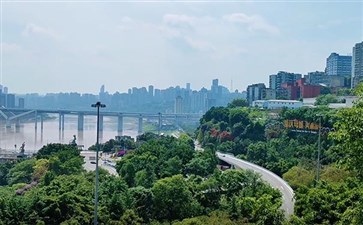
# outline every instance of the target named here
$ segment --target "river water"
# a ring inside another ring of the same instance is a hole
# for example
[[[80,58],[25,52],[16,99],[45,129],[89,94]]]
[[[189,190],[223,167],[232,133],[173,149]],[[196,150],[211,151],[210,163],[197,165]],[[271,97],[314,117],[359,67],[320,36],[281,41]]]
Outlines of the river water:
[[[65,115],[64,128],[64,132],[59,132],[59,125],[58,118],[50,119],[43,122],[43,133],[41,130],[40,122],[38,121],[37,129],[35,129],[35,122],[22,123],[19,129],[16,129],[14,124],[12,124],[11,128],[6,128],[4,121],[0,121],[0,149],[13,150],[19,150],[20,146],[25,142],[25,152],[34,152],[41,148],[44,145],[48,143],[63,143],[67,144],[73,139],[73,135],[76,135],[77,140],[76,141],[78,145],[84,145],[84,150],[96,143],[96,123],[97,121],[95,116],[85,116],[84,121],[84,129],[82,133],[77,130],[78,124],[78,117],[74,115]],[[117,118],[111,117],[104,117],[103,131],[100,134],[100,144],[118,135],[117,128]],[[137,119],[129,118],[124,119],[123,135],[128,135],[135,138],[137,135],[137,129],[138,123]]]

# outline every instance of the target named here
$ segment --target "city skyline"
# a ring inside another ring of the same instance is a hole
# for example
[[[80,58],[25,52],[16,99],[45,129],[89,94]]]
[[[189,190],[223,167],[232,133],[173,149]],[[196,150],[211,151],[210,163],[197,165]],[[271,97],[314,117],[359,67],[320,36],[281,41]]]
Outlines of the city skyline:
[[[230,88],[233,80],[233,88],[243,92],[252,83],[268,83],[269,75],[282,71],[305,74],[309,72],[324,70],[327,57],[333,52],[343,55],[351,55],[353,46],[363,39],[363,2],[314,3],[310,2],[238,2],[230,3],[156,2],[152,3],[108,2],[17,2],[1,1],[2,57],[2,83],[16,93],[53,93],[64,92],[97,93],[101,84],[105,84],[110,93],[120,92],[125,93],[131,87],[146,87],[151,84],[161,89],[179,85],[183,88],[186,83],[191,83],[191,89],[199,90],[203,87],[209,88],[211,80],[217,78],[223,86]]]

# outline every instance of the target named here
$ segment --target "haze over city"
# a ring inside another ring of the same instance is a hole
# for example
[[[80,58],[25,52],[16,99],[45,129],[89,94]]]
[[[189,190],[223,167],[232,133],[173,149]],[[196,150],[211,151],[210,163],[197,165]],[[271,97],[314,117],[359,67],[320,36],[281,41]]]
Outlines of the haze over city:
[[[160,88],[191,83],[193,89],[209,87],[211,79],[218,78],[221,84],[229,88],[245,90],[248,84],[268,81],[268,76],[281,70],[305,74],[312,71],[324,70],[327,57],[333,52],[345,55],[352,53],[352,44],[362,41],[363,35],[363,3],[359,1],[353,2],[260,2],[177,2],[114,2],[11,1],[1,1],[1,83],[11,88],[13,93],[32,93],[65,92],[98,93],[101,84],[105,84],[109,92],[127,92],[128,88],[146,86],[152,84]]]

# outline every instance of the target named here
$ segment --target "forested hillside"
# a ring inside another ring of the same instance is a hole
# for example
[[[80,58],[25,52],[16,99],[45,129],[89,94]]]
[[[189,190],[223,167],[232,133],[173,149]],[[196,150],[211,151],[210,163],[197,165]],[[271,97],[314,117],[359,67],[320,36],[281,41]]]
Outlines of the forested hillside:
[[[217,161],[214,150],[208,147],[202,152],[195,152],[193,140],[185,134],[177,139],[169,136],[163,137],[146,133],[138,138],[137,148],[119,161],[116,166],[120,176],[111,176],[106,171],[101,169],[99,195],[99,224],[106,224],[214,224],[237,224],[254,223],[265,224],[269,223],[280,224],[283,220],[283,215],[279,208],[281,204],[281,198],[279,192],[262,182],[258,175],[249,171],[231,170],[224,172],[217,169]],[[13,163],[1,164],[0,211],[1,224],[93,224],[94,173],[84,171],[82,167],[83,161],[77,149],[69,145],[49,144],[42,148],[34,158]]]
[[[242,159],[255,163],[272,171],[286,180],[295,190],[295,214],[289,222],[293,224],[363,224],[362,215],[363,204],[362,171],[363,158],[362,153],[363,120],[361,116],[363,112],[363,102],[359,99],[353,108],[336,110],[322,106],[314,108],[303,108],[292,110],[285,109],[279,112],[274,112],[240,106],[241,104],[231,104],[227,107],[212,108],[203,117],[196,133],[197,138],[203,146],[214,146],[217,151],[233,154]],[[321,124],[321,133],[319,142],[319,129],[299,129],[299,123],[310,124],[315,128]],[[356,91],[357,96],[362,96],[362,85]],[[319,158],[320,166],[318,166],[318,154],[319,144],[321,152]],[[287,119],[294,125],[287,128]]]

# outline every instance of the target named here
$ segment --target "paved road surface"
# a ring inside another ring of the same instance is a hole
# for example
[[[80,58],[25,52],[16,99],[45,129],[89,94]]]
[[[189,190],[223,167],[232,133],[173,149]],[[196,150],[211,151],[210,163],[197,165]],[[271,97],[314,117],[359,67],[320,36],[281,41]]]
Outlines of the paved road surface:
[[[96,157],[96,152],[92,151],[82,151],[80,154],[85,157],[84,158],[85,164],[83,165],[86,170],[89,171],[94,171],[96,168],[96,164],[92,164],[91,162],[96,162],[95,155]],[[118,175],[118,174],[115,168],[109,164],[104,162],[100,156],[99,161],[99,168],[101,168],[105,169],[112,175]]]
[[[285,216],[288,217],[293,214],[294,210],[294,193],[291,187],[281,178],[272,172],[264,168],[254,164],[234,157],[230,155],[217,152],[217,157],[221,160],[235,166],[237,168],[249,169],[261,174],[261,178],[268,183],[273,187],[277,189],[281,192],[283,201],[281,208],[285,211]]]

